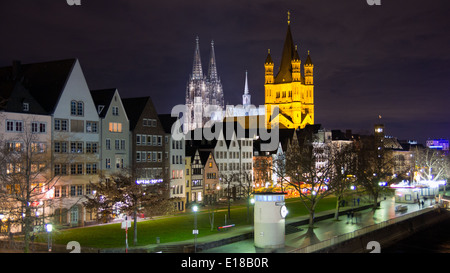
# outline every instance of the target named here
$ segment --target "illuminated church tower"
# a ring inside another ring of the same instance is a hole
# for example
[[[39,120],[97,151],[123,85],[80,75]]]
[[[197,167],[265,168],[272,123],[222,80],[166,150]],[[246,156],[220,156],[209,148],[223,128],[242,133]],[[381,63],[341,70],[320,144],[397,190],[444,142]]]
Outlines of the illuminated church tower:
[[[206,77],[203,73],[200,55],[199,40],[197,36],[196,41],[196,45],[194,53],[193,70],[187,85],[186,92],[186,110],[183,127],[184,132],[207,126],[206,124],[213,125],[207,121],[221,121],[223,118],[224,100],[222,84],[218,75],[215,57],[214,46],[214,41],[211,42],[211,47],[208,71],[208,75]]]
[[[283,49],[281,61],[278,73],[274,76],[274,63],[269,51],[264,65],[265,69],[265,93],[266,127],[274,127],[277,122],[280,128],[303,128],[308,124],[314,124],[314,92],[313,71],[314,67],[309,52],[303,67],[303,76],[301,70],[301,61],[297,49],[293,41],[290,26],[290,14],[288,11],[288,27]],[[279,107],[279,112],[277,116],[272,113],[275,107]]]

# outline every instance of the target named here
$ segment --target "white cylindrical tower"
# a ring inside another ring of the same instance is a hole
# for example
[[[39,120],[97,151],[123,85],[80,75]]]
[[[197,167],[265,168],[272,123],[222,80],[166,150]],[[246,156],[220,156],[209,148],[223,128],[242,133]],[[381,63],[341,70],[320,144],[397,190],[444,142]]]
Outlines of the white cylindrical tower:
[[[254,196],[255,200],[254,215],[254,241],[255,247],[269,249],[283,248],[285,245],[285,219],[287,212],[284,201],[285,197],[285,193],[255,193]]]

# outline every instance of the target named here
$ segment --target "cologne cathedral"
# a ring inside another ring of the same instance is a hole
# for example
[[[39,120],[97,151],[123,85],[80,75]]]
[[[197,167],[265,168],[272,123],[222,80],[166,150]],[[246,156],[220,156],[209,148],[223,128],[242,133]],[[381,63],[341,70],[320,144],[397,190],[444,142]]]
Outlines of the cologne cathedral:
[[[196,39],[196,45],[194,53],[193,69],[187,84],[186,95],[186,112],[184,118],[184,131],[192,130],[213,125],[209,122],[222,121],[224,109],[224,98],[222,85],[219,76],[218,76],[214,50],[214,42],[211,40],[211,48],[209,61],[208,74],[204,75],[201,62],[199,42],[198,36]]]

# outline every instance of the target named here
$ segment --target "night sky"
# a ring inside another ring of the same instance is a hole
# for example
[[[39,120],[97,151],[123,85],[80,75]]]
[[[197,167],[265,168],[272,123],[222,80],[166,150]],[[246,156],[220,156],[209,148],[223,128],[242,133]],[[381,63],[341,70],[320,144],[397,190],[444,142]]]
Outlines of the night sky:
[[[315,100],[315,121],[327,129],[351,129],[356,133],[370,133],[380,114],[388,134],[403,139],[413,139],[423,143],[428,138],[450,138],[449,106],[450,78],[450,0],[381,0],[381,6],[369,6],[366,0],[251,0],[211,0],[207,1],[187,0],[144,1],[132,0],[81,0],[81,6],[69,6],[65,0],[1,0],[0,5],[0,67],[9,66],[14,59],[27,63],[73,58],[79,59],[90,89],[118,88],[122,97],[151,96],[159,113],[169,113],[174,105],[184,103],[187,81],[192,70],[195,36],[199,36],[203,70],[207,72],[211,40],[214,40],[218,73],[223,85],[226,104],[241,104],[244,85],[245,71],[248,70],[250,94],[254,105],[264,105],[264,63],[269,47],[277,72],[287,28],[287,11],[291,11],[291,27],[293,38],[303,63],[309,49],[314,66]]]

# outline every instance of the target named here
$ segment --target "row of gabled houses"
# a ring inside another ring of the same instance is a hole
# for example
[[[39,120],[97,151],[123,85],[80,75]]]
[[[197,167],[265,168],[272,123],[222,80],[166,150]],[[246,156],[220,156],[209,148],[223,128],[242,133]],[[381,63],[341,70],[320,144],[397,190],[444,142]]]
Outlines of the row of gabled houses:
[[[90,90],[78,59],[64,60],[25,64],[16,61],[10,66],[0,68],[0,103],[1,115],[0,124],[2,145],[10,148],[15,154],[24,153],[29,144],[40,157],[39,168],[33,184],[42,195],[38,195],[33,205],[38,215],[55,215],[54,220],[62,224],[81,225],[96,221],[97,212],[87,210],[83,204],[86,195],[94,194],[91,183],[106,179],[118,172],[133,170],[136,174],[136,184],[168,183],[170,198],[174,198],[173,208],[182,212],[190,202],[210,203],[218,200],[226,194],[238,199],[241,195],[240,177],[246,177],[245,181],[252,181],[251,172],[253,165],[253,136],[227,140],[223,137],[213,141],[176,139],[172,137],[172,126],[177,119],[168,115],[158,114],[150,97],[124,98],[117,88]],[[24,171],[23,163],[6,162],[11,159],[3,156],[6,161],[2,167],[6,178]],[[0,208],[0,214],[7,214],[8,208]],[[2,181],[2,187],[6,189],[8,181]]]
[[[166,183],[175,210],[184,211],[191,202],[209,204],[228,198],[239,199],[258,188],[276,185],[278,179],[270,167],[263,172],[256,170],[262,165],[271,166],[273,160],[287,149],[287,144],[293,136],[294,129],[279,129],[277,140],[272,150],[261,149],[262,143],[257,131],[249,129],[248,117],[231,118],[215,124],[209,131],[216,132],[213,138],[204,135],[202,129],[196,129],[181,138],[174,137],[172,128],[177,119],[168,114],[158,114],[150,97],[124,98],[117,88],[93,90],[89,88],[79,61],[75,58],[57,61],[25,64],[16,61],[10,66],[0,68],[0,107],[1,111],[0,126],[2,144],[11,151],[20,152],[29,144],[37,154],[46,155],[46,159],[34,164],[47,165],[47,171],[42,174],[42,186],[37,182],[37,189],[43,193],[35,203],[35,210],[41,214],[56,215],[53,219],[61,224],[80,225],[96,221],[97,212],[87,210],[83,204],[84,197],[93,193],[91,183],[111,177],[114,173],[135,170],[136,182],[145,184]],[[351,133],[324,130],[317,124],[305,126],[302,132],[316,135],[319,143],[334,142],[344,145],[352,141]],[[20,164],[4,161],[1,169],[7,176],[22,171]],[[0,208],[0,213],[5,213],[7,208]],[[45,184],[45,179],[52,181]]]
[[[55,219],[64,224],[79,225],[96,220],[96,212],[86,210],[83,205],[84,196],[94,193],[91,184],[97,182],[101,179],[106,179],[115,173],[134,169],[139,170],[137,181],[144,183],[161,183],[164,179],[164,175],[169,173],[171,166],[168,162],[170,152],[169,137],[163,127],[150,97],[122,98],[117,88],[93,90],[89,88],[79,61],[75,59],[26,64],[22,64],[15,60],[11,66],[0,68],[0,99],[1,115],[0,124],[2,145],[15,149],[16,154],[24,152],[28,144],[32,147],[39,147],[38,154],[47,156],[40,158],[41,162],[36,164],[46,165],[46,171],[42,171],[36,179],[38,191],[45,192],[36,203],[36,212],[58,215]],[[25,167],[20,168],[20,163],[8,163],[1,169],[10,175],[23,171]],[[7,213],[8,208],[0,208],[2,213]],[[7,181],[2,181],[4,187]]]

